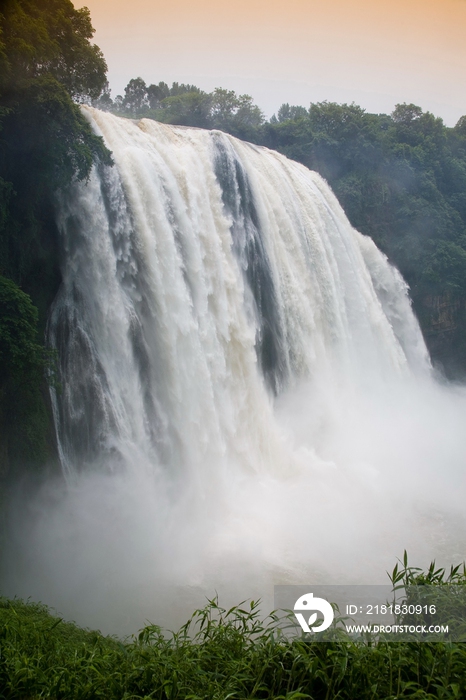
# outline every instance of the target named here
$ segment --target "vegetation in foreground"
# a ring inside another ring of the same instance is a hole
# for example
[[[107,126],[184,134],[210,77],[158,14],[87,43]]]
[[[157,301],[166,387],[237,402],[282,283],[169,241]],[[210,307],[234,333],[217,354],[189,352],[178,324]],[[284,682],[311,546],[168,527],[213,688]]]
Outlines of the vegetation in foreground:
[[[226,612],[213,600],[203,609],[196,611],[191,619],[179,632],[167,638],[157,626],[148,626],[132,639],[123,641],[80,628],[53,615],[44,605],[2,599],[0,606],[0,698],[20,700],[43,698],[89,700],[96,698],[115,699],[206,700],[251,699],[373,700],[407,698],[466,698],[466,643],[433,642],[417,644],[410,642],[390,643],[366,637],[363,641],[342,640],[316,644],[306,638],[290,640],[279,633],[273,615],[268,623],[261,623],[254,602],[245,608],[236,607]],[[403,567],[395,569],[391,578],[394,585],[428,584],[441,586],[450,583],[466,585],[466,572],[457,567],[448,573],[432,564],[427,573],[408,566],[405,554]]]

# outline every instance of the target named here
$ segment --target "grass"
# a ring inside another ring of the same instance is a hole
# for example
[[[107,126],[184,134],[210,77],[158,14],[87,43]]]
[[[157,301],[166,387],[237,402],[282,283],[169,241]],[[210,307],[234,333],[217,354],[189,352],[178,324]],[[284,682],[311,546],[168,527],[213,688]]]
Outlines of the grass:
[[[100,698],[107,700],[179,700],[228,700],[254,699],[295,700],[308,698],[314,700],[390,700],[400,698],[466,698],[466,644],[439,642],[417,644],[412,642],[391,643],[369,638],[362,641],[344,640],[318,644],[305,638],[289,640],[281,634],[273,614],[265,623],[260,620],[256,602],[224,611],[215,599],[200,610],[176,633],[168,636],[157,626],[146,626],[136,637],[123,641],[81,628],[53,615],[44,605],[16,600],[0,599],[0,698],[28,700],[43,698],[70,700],[88,700]],[[465,568],[452,568],[449,573],[432,565],[426,572],[408,566],[406,554],[390,577],[394,586],[425,583],[441,586],[448,583],[466,585]]]

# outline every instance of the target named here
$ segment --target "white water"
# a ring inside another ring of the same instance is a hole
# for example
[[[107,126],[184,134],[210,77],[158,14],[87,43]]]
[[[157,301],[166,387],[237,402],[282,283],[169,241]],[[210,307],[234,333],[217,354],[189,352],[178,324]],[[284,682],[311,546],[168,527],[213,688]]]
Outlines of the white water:
[[[136,123],[86,108],[86,113],[113,153],[115,167],[94,170],[88,183],[79,185],[59,205],[59,225],[63,242],[63,284],[50,317],[49,338],[59,351],[62,392],[53,398],[61,458],[68,485],[63,493],[50,484],[35,501],[20,571],[11,576],[16,593],[42,599],[83,623],[114,631],[133,631],[147,619],[174,627],[216,590],[227,604],[255,595],[272,607],[273,582],[386,582],[385,574],[406,547],[420,564],[440,555],[450,563],[466,555],[462,509],[465,493],[464,389],[443,387],[434,380],[427,352],[402,278],[370,240],[352,229],[333,194],[319,176],[271,151],[246,144],[222,133],[162,125],[146,119]]]

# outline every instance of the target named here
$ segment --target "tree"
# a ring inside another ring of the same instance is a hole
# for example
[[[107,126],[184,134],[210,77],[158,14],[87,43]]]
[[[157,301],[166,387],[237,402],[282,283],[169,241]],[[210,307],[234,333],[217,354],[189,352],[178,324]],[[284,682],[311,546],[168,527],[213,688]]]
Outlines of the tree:
[[[216,88],[211,95],[211,121],[213,127],[226,131],[242,138],[253,139],[255,134],[264,121],[264,115],[258,106],[254,104],[252,97],[246,94],[238,96],[235,92],[220,88]]]
[[[170,89],[165,82],[159,82],[159,85],[151,84],[147,89],[147,98],[149,103],[149,107],[151,110],[160,109],[162,106],[162,101],[166,98],[170,96]]]
[[[413,104],[404,104],[397,104],[391,116],[394,124],[394,134],[396,134],[396,140],[400,143],[405,143],[414,148],[418,146],[423,147],[414,154],[406,151],[409,157],[423,157],[427,156],[427,160],[431,162],[436,152],[443,147],[445,140],[445,131],[443,121],[429,112],[425,112],[419,107]]]
[[[464,136],[466,136],[466,115],[464,115],[459,119],[454,128],[455,133]]]
[[[149,102],[147,88],[145,81],[139,77],[135,79],[131,79],[125,88],[125,95],[122,106],[124,110],[129,112],[135,117],[149,107]]]
[[[216,128],[229,124],[239,108],[239,101],[235,92],[220,88],[216,88],[213,93],[212,97],[211,112],[213,123]]]
[[[392,118],[395,123],[409,125],[418,120],[422,117],[423,112],[422,108],[411,103],[411,104],[402,103],[396,105],[394,110],[391,115]]]
[[[45,75],[53,77],[62,85],[73,99],[80,101],[97,98],[105,87],[107,66],[102,53],[98,47],[90,43],[94,31],[91,23],[89,10],[85,8],[76,10],[69,0],[3,0],[0,18],[0,53],[3,63],[3,69],[0,73],[0,90],[4,95],[14,91],[26,83]]]

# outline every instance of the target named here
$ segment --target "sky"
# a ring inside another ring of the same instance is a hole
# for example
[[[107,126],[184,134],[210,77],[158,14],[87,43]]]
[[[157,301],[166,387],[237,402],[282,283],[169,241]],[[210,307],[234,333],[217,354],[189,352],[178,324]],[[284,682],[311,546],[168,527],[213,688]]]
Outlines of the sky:
[[[359,104],[369,112],[390,113],[398,102],[414,103],[442,118],[448,126],[453,126],[466,111],[466,0],[234,0],[85,0],[74,5],[89,7],[96,32],[94,39],[107,59],[112,97],[123,93],[129,79],[141,76],[148,84],[162,81],[192,83],[207,91],[220,87],[251,95],[268,118],[285,102],[306,106],[324,100]]]

